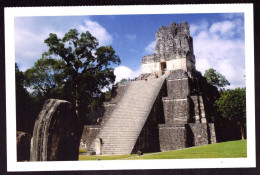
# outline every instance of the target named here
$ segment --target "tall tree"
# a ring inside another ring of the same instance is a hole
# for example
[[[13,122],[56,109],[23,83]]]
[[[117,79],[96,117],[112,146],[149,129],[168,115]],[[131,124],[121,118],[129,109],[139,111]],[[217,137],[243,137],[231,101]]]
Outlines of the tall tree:
[[[63,69],[60,67],[64,66],[64,64],[63,60],[60,60],[48,58],[48,59],[43,57],[35,62],[33,67],[25,71],[25,78],[26,76],[25,86],[26,86],[31,89],[32,93],[32,95],[36,101],[44,101],[49,98],[62,98],[62,89],[66,76]]]
[[[215,103],[215,104],[217,107],[219,112],[221,113],[222,117],[227,118],[232,121],[236,123],[240,126],[241,132],[241,137],[243,141],[245,138],[246,118],[246,89],[244,88],[236,88],[236,89],[224,91],[221,92],[221,96]]]
[[[231,84],[229,82],[225,77],[225,76],[215,70],[211,68],[207,70],[206,70],[204,74],[204,76],[207,80],[208,83],[212,85],[217,87],[219,90],[223,90],[224,87]]]
[[[21,131],[26,132],[31,134],[34,121],[35,117],[34,119],[32,115],[32,109],[30,106],[32,105],[32,101],[30,97],[28,92],[24,86],[25,82],[25,77],[23,72],[19,70],[18,66],[15,62],[15,71],[16,91],[16,127],[17,131]]]
[[[60,58],[64,64],[60,67],[64,71],[65,77],[64,90],[67,99],[74,103],[77,112],[80,117],[84,117],[85,113],[90,108],[92,100],[100,98],[102,94],[102,89],[107,87],[115,81],[115,76],[112,68],[108,67],[112,64],[120,64],[120,59],[115,53],[114,49],[110,46],[104,46],[98,47],[99,44],[96,38],[87,31],[84,33],[79,34],[76,29],[72,29],[68,32],[67,32],[63,38],[58,38],[56,34],[50,34],[48,38],[44,41],[47,45],[49,49],[42,56],[49,59]]]

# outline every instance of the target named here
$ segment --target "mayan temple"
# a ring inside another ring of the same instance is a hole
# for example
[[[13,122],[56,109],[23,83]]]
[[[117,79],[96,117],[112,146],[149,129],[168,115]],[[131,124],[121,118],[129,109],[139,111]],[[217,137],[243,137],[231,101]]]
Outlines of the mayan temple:
[[[81,141],[81,147],[87,149],[90,154],[104,155],[115,154],[128,154],[140,152],[155,152],[173,150],[194,146],[216,143],[216,138],[212,108],[213,95],[217,90],[212,86],[210,86],[200,72],[196,71],[196,61],[193,49],[193,40],[190,34],[188,22],[182,22],[181,24],[171,23],[168,27],[162,26],[156,34],[156,44],[154,54],[146,56],[142,58],[142,74],[134,81],[123,83],[119,83],[113,87],[111,100],[104,103],[102,108],[96,114],[100,120],[100,125],[85,125]]]

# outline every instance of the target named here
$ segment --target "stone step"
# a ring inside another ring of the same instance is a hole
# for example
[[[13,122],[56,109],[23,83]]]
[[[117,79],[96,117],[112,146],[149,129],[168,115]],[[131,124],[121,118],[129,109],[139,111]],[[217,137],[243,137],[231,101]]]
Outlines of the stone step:
[[[130,127],[133,128],[137,128],[139,127],[135,124],[137,123],[141,123],[145,121],[146,120],[138,120],[140,121],[136,120],[134,122],[130,121],[125,121],[128,122],[132,122],[128,124],[126,124],[122,122],[121,121],[116,123],[117,124],[113,123],[108,123],[111,127],[112,128],[118,124],[117,126],[122,125],[120,124],[125,124],[120,128],[117,129],[122,129]],[[110,127],[108,125],[107,126],[103,126],[102,129]]]
[[[117,137],[112,136],[116,134],[117,133],[110,133],[108,134],[100,135],[101,137],[99,138],[102,138],[102,135],[104,139],[104,137],[107,138],[122,138],[123,137],[127,139],[133,137],[134,136],[138,136],[138,133],[134,134],[128,134],[130,135],[123,134],[119,134],[119,136]]]
[[[116,138],[109,138],[111,139],[115,139],[116,141],[110,142],[112,141],[103,141],[104,144],[107,145],[118,143],[126,144],[123,142],[125,141],[130,141],[128,142],[133,141],[136,139],[132,138],[118,139],[116,140]]]
[[[113,152],[118,151],[116,152],[125,151],[126,152],[130,150],[127,148],[122,148],[124,147],[120,148],[113,148],[111,147],[109,148],[104,149],[106,150],[102,149],[105,151],[112,151],[110,152],[115,151]]]
[[[105,144],[104,143],[103,148],[115,148],[113,149],[119,148],[123,148],[121,149],[125,148],[123,149],[128,149],[126,146],[126,144],[124,144],[121,142],[122,143],[109,144]],[[128,146],[132,145],[133,143],[131,142],[133,141],[129,142]]]
[[[108,118],[106,123],[102,126],[101,130],[96,138],[102,138],[103,144],[102,155],[111,154],[130,154],[134,146],[145,123],[156,98],[160,90],[165,79],[165,77],[161,77],[153,80],[145,81],[134,81],[129,84],[124,94],[114,110]],[[90,147],[93,148],[94,144]]]

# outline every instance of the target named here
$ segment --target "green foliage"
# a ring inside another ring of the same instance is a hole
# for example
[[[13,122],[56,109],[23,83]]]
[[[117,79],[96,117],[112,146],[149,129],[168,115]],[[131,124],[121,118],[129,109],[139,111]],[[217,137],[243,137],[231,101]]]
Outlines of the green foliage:
[[[129,82],[130,81],[130,77],[129,79],[124,78],[120,80],[120,84],[121,83]]]
[[[38,60],[37,61],[32,68],[26,70],[25,75],[26,79],[25,84],[28,87],[32,89],[33,93],[32,95],[39,98],[41,97],[45,99],[45,100],[49,98],[61,98],[62,90],[62,86],[65,82],[65,74],[63,69],[61,68],[65,65],[64,64],[63,60],[60,60],[48,58],[42,58]]]
[[[237,89],[229,90],[228,90],[221,92],[221,96],[215,103],[217,107],[219,112],[221,113],[222,117],[227,118],[231,120],[240,121],[244,121],[246,117],[246,89],[244,88],[235,88]]]
[[[132,81],[135,81],[135,77],[134,79],[127,78],[129,79],[124,78],[120,80],[120,83],[124,83]]]
[[[112,95],[111,92],[112,94],[112,89],[109,89],[105,94],[105,101],[109,101],[111,99]]]
[[[221,92],[221,96],[215,103],[216,107],[217,105],[217,110],[219,111],[223,118],[226,118],[236,123],[241,126],[241,132],[242,140],[244,137],[244,128],[246,124],[246,89],[244,88],[235,88],[237,89],[223,91]]]
[[[32,132],[36,116],[34,112],[35,112],[34,109],[35,109],[32,102],[33,102],[28,92],[24,87],[25,81],[25,76],[23,72],[19,70],[18,66],[15,62],[15,68],[16,88],[16,127],[17,131],[21,131],[26,132],[30,134],[32,134]]]
[[[215,70],[211,68],[211,69],[206,70],[204,74],[204,76],[209,84],[210,84],[217,87],[218,89],[222,89],[224,87],[228,85],[230,85],[230,84],[227,79],[226,79],[224,75],[221,74]]]
[[[108,87],[112,83],[115,81],[115,76],[112,68],[110,68],[111,64],[120,64],[120,58],[115,53],[115,52],[111,46],[104,46],[98,47],[99,44],[96,38],[87,31],[87,32],[79,34],[76,29],[72,29],[65,34],[63,38],[58,38],[56,34],[50,34],[48,38],[44,41],[48,47],[48,52],[44,52],[42,58],[35,63],[34,67],[26,72],[26,75],[28,79],[27,84],[29,86],[35,91],[37,95],[54,98],[61,98],[69,101],[73,103],[77,112],[81,118],[84,117],[91,107],[95,107],[98,102],[94,102],[96,101],[104,99],[104,95],[101,90]]]

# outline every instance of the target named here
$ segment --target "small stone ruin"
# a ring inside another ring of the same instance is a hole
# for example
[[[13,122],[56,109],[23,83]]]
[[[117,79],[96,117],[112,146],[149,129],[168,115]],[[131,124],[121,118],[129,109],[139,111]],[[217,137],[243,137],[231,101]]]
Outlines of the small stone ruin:
[[[29,134],[24,132],[18,131],[16,132],[17,136],[16,140],[17,144],[17,161],[29,161],[30,159],[30,144],[32,136]]]
[[[30,161],[57,161],[78,160],[80,139],[81,138],[82,130],[83,129],[79,122],[78,118],[73,108],[71,103],[63,100],[49,99],[45,103],[35,123],[33,134],[31,141]]]

